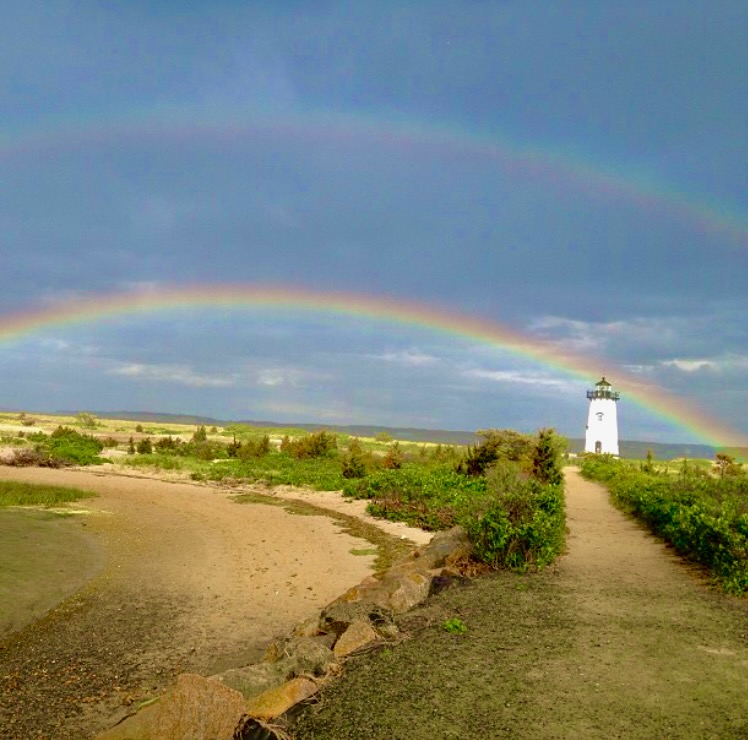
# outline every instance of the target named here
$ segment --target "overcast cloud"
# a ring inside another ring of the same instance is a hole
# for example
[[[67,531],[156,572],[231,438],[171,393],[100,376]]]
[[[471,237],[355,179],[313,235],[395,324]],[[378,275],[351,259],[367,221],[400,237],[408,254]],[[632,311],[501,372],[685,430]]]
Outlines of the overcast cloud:
[[[26,0],[4,7],[0,39],[0,319],[83,296],[193,284],[271,284],[408,299],[490,321],[603,360],[614,384],[616,367],[649,379],[748,435],[748,85],[748,5],[741,0],[621,2],[363,2],[41,2]],[[205,308],[126,316],[46,329],[0,344],[0,408],[21,410],[124,409],[203,414],[221,418],[462,428],[553,426],[571,436],[583,436],[587,385],[595,381],[491,346],[426,328],[301,310],[230,310]],[[621,435],[629,440],[694,441],[693,435],[624,399],[619,406]]]

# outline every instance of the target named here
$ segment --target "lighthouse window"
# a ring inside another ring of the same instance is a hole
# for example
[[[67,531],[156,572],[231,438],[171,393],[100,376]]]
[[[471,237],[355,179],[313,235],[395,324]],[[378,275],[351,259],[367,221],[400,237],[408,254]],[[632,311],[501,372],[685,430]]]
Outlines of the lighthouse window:
[[[596,414],[598,421],[602,421],[604,414],[603,412],[597,412]]]

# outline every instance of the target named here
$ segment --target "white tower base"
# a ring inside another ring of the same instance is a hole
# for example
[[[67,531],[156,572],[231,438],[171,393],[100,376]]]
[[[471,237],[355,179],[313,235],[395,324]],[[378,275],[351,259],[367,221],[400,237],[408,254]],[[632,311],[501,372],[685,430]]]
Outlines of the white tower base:
[[[585,453],[609,454],[619,456],[617,416],[617,406],[616,401],[610,399],[598,398],[590,400],[586,431],[585,446]]]

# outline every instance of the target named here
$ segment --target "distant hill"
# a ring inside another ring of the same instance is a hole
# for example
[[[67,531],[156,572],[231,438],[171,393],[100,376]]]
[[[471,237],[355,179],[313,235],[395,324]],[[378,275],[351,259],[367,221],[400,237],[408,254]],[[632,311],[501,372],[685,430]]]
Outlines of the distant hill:
[[[225,420],[196,415],[124,411],[93,412],[96,416],[106,419],[118,419],[154,423],[223,426],[236,423],[268,428],[293,428],[311,431],[323,428],[340,433],[361,437],[374,437],[380,433],[387,433],[395,439],[416,442],[426,442],[456,445],[474,445],[478,440],[476,432],[372,425],[340,425],[278,422],[261,420]],[[650,449],[655,459],[668,460],[679,458],[700,458],[713,459],[717,451],[724,451],[742,460],[748,459],[748,448],[719,448],[707,445],[682,443],[663,443],[629,440],[621,440],[619,445],[622,458],[644,459]],[[584,450],[584,438],[568,438],[569,449],[573,454]],[[74,415],[78,412],[57,412],[66,415]]]
[[[687,458],[691,459],[700,458],[713,459],[719,449],[708,445],[677,443],[665,443],[645,442],[629,440],[619,440],[619,449],[621,457],[629,459],[645,459],[649,449],[656,460],[670,460],[678,458]],[[568,439],[570,452],[579,453],[584,450],[584,439]]]
[[[474,432],[393,427],[370,425],[343,425],[277,422],[262,420],[223,420],[202,416],[147,412],[115,411],[97,412],[93,415],[103,419],[116,419],[164,424],[180,424],[214,426],[226,426],[230,424],[242,424],[266,428],[292,428],[312,431],[323,429],[353,436],[364,437],[373,437],[380,433],[388,433],[394,438],[402,441],[429,442],[454,445],[473,445],[479,440]],[[61,415],[74,415],[78,412],[60,411]]]

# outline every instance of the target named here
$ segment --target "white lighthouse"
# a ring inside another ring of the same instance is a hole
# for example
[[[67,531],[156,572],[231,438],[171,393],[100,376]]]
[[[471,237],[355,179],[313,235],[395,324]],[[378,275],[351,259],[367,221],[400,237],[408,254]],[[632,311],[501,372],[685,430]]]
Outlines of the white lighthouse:
[[[595,389],[587,391],[587,397],[590,402],[586,429],[585,452],[591,453],[619,455],[617,416],[617,402],[620,397],[619,393],[613,390],[610,383],[604,377],[595,384]]]

